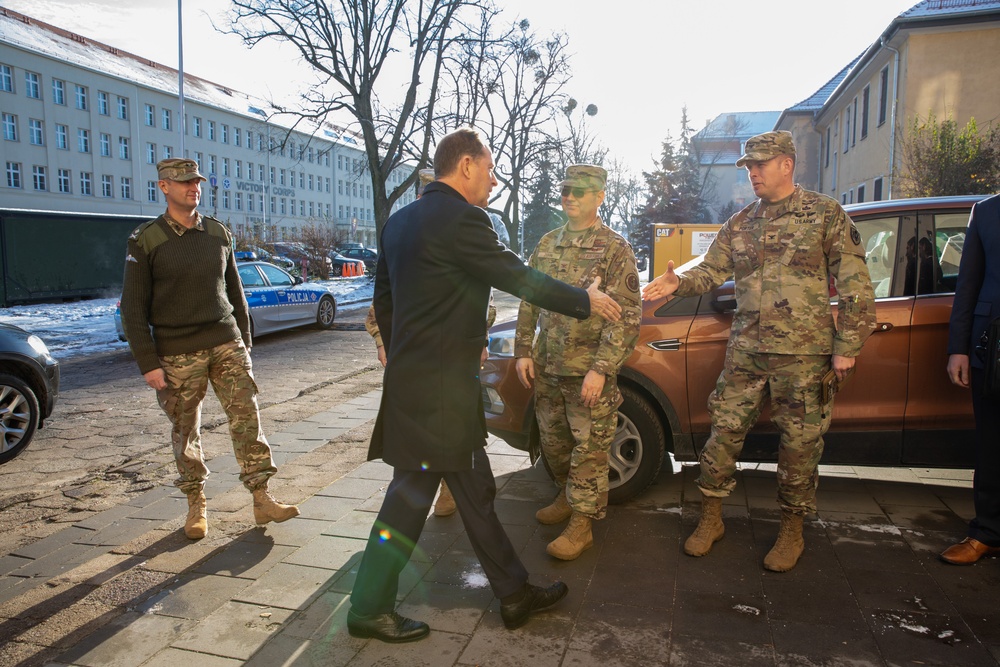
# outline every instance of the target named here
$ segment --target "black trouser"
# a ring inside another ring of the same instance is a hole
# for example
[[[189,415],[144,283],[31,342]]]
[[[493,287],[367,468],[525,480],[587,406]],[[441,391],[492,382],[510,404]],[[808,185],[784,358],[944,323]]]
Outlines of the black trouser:
[[[351,596],[352,611],[365,616],[390,612],[395,609],[399,575],[408,561],[421,533],[440,480],[444,478],[453,495],[467,533],[495,595],[500,598],[516,593],[527,583],[528,574],[516,553],[494,510],[496,487],[487,453],[481,448],[475,451],[472,470],[446,473],[395,469],[382,506],[371,532]]]
[[[989,546],[1000,547],[1000,399],[987,399],[982,397],[982,390],[985,379],[985,370],[977,368],[971,368],[971,387],[977,435],[976,452],[976,465],[973,484],[976,517],[969,524],[969,536]]]

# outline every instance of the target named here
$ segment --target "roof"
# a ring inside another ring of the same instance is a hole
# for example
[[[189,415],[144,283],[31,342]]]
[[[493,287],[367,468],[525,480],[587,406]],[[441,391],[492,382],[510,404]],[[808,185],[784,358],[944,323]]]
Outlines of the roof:
[[[46,23],[0,6],[0,42],[47,57],[72,64],[83,69],[97,72],[173,96],[178,96],[178,71],[171,67]],[[275,114],[281,113],[265,100],[184,72],[184,99],[220,109],[261,122],[265,120],[272,125],[293,129],[295,119],[284,120]],[[356,144],[347,131],[325,123],[322,134],[331,142]]]
[[[989,13],[1000,10],[1000,1],[994,0],[923,0],[900,14],[897,20],[912,20],[944,18],[957,15],[972,15],[978,13]]]
[[[774,129],[775,124],[781,113],[780,111],[759,111],[755,112],[727,112],[718,115],[701,130],[694,135],[693,139],[700,141],[715,139],[729,139],[748,138]]]
[[[861,58],[861,53],[849,63],[810,96],[795,105],[785,110],[782,114],[790,112],[809,111],[819,110],[841,82],[844,80]]]

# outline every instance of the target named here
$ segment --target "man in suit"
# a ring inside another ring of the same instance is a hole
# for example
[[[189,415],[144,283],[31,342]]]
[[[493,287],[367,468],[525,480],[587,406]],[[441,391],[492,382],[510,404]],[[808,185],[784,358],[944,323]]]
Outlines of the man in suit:
[[[494,511],[495,482],[484,447],[486,432],[479,377],[480,355],[488,336],[485,325],[491,285],[551,310],[582,319],[593,312],[613,321],[620,317],[621,307],[598,289],[599,279],[586,290],[560,282],[528,267],[500,243],[484,209],[495,183],[492,154],[472,129],[460,129],[442,138],[434,155],[436,181],[427,186],[422,197],[391,216],[383,228],[374,295],[375,314],[387,353],[382,400],[371,443],[368,460],[380,457],[395,469],[356,576],[347,623],[350,635],[394,642],[419,640],[430,632],[427,624],[397,615],[395,605],[399,576],[419,538],[440,479],[445,479],[455,498],[463,524],[495,595],[501,600],[501,618],[509,630],[524,624],[532,612],[549,607],[566,595],[568,588],[560,581],[545,589],[528,584],[528,575]]]
[[[972,400],[977,432],[977,459],[973,483],[975,516],[969,524],[968,537],[947,549],[940,556],[945,562],[957,565],[971,565],[984,556],[1000,556],[1000,399],[984,397],[985,359],[974,351],[991,321],[1000,316],[1000,194],[979,202],[973,207],[965,238],[950,322],[947,371],[952,383],[972,390]]]

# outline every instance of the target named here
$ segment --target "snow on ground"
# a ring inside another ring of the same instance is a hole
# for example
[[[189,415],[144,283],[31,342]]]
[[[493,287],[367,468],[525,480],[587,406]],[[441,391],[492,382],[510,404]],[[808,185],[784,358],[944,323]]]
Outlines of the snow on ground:
[[[62,360],[76,355],[127,349],[127,344],[118,340],[114,322],[114,314],[118,299],[110,298],[63,303],[37,304],[0,308],[0,322],[16,325],[41,337],[55,358]],[[373,296],[374,283],[370,278],[361,277],[314,281],[310,284],[326,287],[333,293],[337,301],[338,311],[369,304]]]

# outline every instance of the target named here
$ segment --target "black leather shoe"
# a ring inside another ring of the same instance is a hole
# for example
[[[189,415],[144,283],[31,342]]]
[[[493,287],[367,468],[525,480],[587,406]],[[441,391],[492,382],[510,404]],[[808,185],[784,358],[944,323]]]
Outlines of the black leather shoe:
[[[507,629],[512,630],[525,624],[533,612],[548,608],[563,598],[568,592],[568,586],[562,582],[557,582],[546,588],[542,588],[527,584],[525,594],[520,601],[507,604],[501,604],[501,617]]]
[[[347,625],[349,633],[352,637],[363,638],[371,638],[390,643],[400,643],[414,641],[421,639],[429,634],[429,626],[425,623],[401,616],[395,612],[365,616],[360,615],[351,610],[348,614]]]

